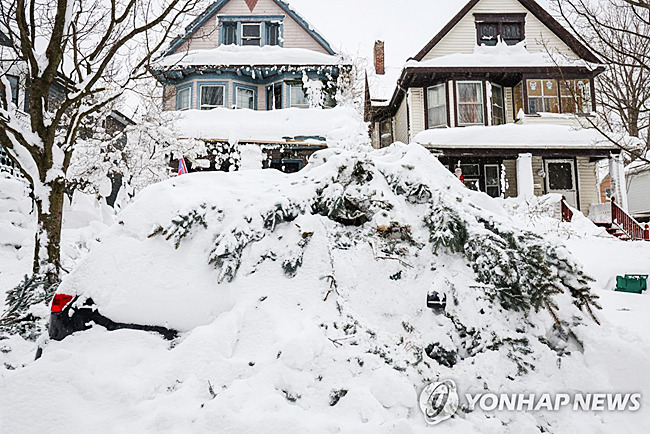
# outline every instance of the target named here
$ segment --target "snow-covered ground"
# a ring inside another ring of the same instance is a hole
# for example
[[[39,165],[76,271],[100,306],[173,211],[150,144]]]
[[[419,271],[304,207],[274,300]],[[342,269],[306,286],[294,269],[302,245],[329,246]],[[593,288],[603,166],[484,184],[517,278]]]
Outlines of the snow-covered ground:
[[[13,336],[0,345],[0,432],[108,432],[431,433],[418,406],[418,393],[437,377],[455,380],[462,394],[482,392],[553,393],[645,392],[650,389],[650,375],[644,370],[650,360],[650,296],[612,292],[616,274],[650,273],[650,243],[627,243],[611,238],[578,214],[571,225],[552,217],[557,198],[500,201],[467,190],[420,146],[395,145],[389,149],[360,155],[345,151],[326,150],[317,154],[305,170],[288,176],[274,171],[190,174],[148,188],[100,235],[111,217],[87,200],[71,205],[70,210],[96,209],[94,213],[69,212],[67,255],[77,266],[61,285],[61,290],[93,298],[104,314],[121,321],[143,321],[180,329],[182,335],[171,343],[154,334],[124,330],[110,333],[98,327],[46,345],[42,359],[32,362],[35,345]],[[601,297],[600,327],[574,305],[568,293],[555,296],[558,317],[575,336],[564,340],[554,331],[554,320],[547,310],[516,312],[494,300],[465,257],[441,247],[434,253],[425,216],[446,206],[468,223],[470,242],[495,235],[487,227],[522,235],[527,230],[544,237],[531,241],[572,255],[595,280],[591,289]],[[486,433],[608,433],[642,433],[650,424],[650,412],[644,402],[639,412],[464,412],[434,428],[437,432]],[[448,296],[447,315],[438,315],[426,308],[426,293],[433,290]],[[29,260],[5,252],[0,276],[20,276],[13,269]],[[426,352],[435,343],[440,351],[434,361]]]

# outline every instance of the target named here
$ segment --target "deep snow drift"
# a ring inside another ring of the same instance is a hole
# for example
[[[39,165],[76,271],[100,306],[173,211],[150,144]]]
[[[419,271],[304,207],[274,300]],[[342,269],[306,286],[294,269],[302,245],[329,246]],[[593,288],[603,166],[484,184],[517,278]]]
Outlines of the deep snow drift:
[[[591,282],[557,236],[542,237],[526,230],[535,227],[514,208],[466,189],[422,146],[395,145],[365,154],[332,149],[316,153],[305,170],[288,176],[272,170],[186,175],[145,189],[62,284],[60,291],[92,298],[103,314],[117,321],[165,325],[184,332],[171,344],[152,334],[131,331],[107,332],[98,327],[46,346],[43,358],[15,371],[0,371],[0,432],[33,432],[65,426],[65,432],[110,431],[117,427],[135,432],[152,431],[284,432],[429,432],[416,400],[424,385],[437,378],[455,379],[462,394],[486,391],[522,393],[641,392],[650,389],[650,376],[639,373],[650,359],[648,343],[621,329],[617,330],[592,306],[593,313],[604,322],[597,326],[586,307],[594,302],[586,288],[602,288],[601,281]],[[536,412],[480,412],[463,412],[436,428],[439,432],[597,432],[616,427],[617,432],[631,432],[648,424],[648,413]],[[425,306],[428,291],[447,295],[446,313],[436,314]],[[539,289],[539,280],[562,283]],[[36,409],[37,417],[25,418],[27,409]]]

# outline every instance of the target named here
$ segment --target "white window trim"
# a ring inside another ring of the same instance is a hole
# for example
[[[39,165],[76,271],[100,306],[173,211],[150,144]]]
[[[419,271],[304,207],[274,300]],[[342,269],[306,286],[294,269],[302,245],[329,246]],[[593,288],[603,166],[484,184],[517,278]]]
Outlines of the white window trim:
[[[181,95],[185,92],[189,93],[188,94],[188,103],[187,107],[177,107],[177,110],[182,111],[190,110],[192,106],[192,88],[190,87],[186,87],[179,90],[178,91],[177,98],[178,104],[182,100]]]
[[[241,25],[242,30],[241,31],[241,41],[242,41],[241,45],[244,46],[244,41],[252,40],[256,40],[259,41],[259,46],[262,46],[262,27],[261,23],[253,22],[254,23],[248,22],[243,22]],[[253,27],[251,26],[256,26],[259,30],[259,36],[257,37],[245,36],[244,33],[244,27]]]
[[[225,107],[226,103],[226,90],[224,85],[207,84],[205,85],[199,85],[199,110],[203,110],[204,105],[202,102],[202,96],[203,88],[210,87],[221,87],[223,90],[223,104],[219,105],[211,106],[213,105],[205,105],[206,108],[212,109],[221,107]]]
[[[251,89],[244,87],[236,87],[235,90],[235,108],[238,109],[249,109],[254,110],[255,108],[255,100],[256,92],[252,89]],[[245,91],[250,92],[252,93],[253,103],[253,107],[249,108],[247,108],[239,107],[239,92],[241,91]]]
[[[500,166],[499,164],[484,164],[484,172],[483,176],[485,185],[485,192],[487,195],[487,191],[489,187],[496,187],[498,190],[498,196],[499,198],[502,194],[500,180],[501,171]],[[496,169],[497,173],[497,179],[499,180],[496,185],[488,185],[488,177],[487,179],[488,173],[488,167],[492,167]]]
[[[485,104],[484,85],[483,81],[477,80],[463,80],[459,81],[456,81],[456,99],[455,103],[456,109],[456,119],[459,126],[485,125]],[[477,103],[461,103],[459,99],[459,85],[468,83],[479,84],[481,88],[480,93],[480,103],[483,110],[482,114],[483,122],[475,123],[460,123],[460,111],[459,109],[461,104],[466,105],[477,105]]]
[[[427,114],[427,129],[439,128],[448,126],[447,117],[449,108],[447,106],[447,87],[446,83],[442,83],[437,85],[431,86],[427,88],[427,108],[426,106]],[[432,125],[434,126],[429,125],[430,120],[429,111],[431,107],[429,107],[429,90],[439,88],[441,87],[443,88],[443,92],[444,102],[442,106],[445,107],[445,115],[443,119],[443,123],[436,125]]]
[[[503,117],[503,124],[507,124],[508,122],[507,120],[506,107],[505,88],[501,85],[493,83],[490,83],[492,87],[500,89],[502,101],[503,107],[502,105]],[[494,101],[490,93],[490,120],[489,118],[490,125],[494,125]]]
[[[305,104],[295,104],[293,100],[293,94],[292,89],[295,87],[301,87],[302,90],[303,88],[303,94],[304,92],[304,86],[302,86],[295,84],[290,84],[288,85],[289,89],[289,93],[290,107],[303,108],[309,108],[309,101]]]

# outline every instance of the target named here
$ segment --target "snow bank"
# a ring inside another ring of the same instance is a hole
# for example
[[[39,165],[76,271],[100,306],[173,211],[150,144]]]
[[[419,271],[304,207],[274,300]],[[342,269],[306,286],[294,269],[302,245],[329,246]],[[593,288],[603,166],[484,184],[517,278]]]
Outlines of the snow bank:
[[[336,56],[321,53],[311,50],[299,48],[287,48],[275,46],[253,47],[229,45],[222,45],[217,48],[202,50],[193,50],[164,57],[154,65],[154,69],[173,69],[194,66],[269,66],[273,67],[290,66],[338,66],[342,60]]]
[[[267,111],[216,109],[208,111],[193,110],[181,112],[175,126],[179,137],[184,138],[238,142],[286,143],[293,141],[314,144],[326,144],[331,147],[343,146],[368,142],[367,125],[360,114],[350,107],[336,107],[331,109],[307,109],[295,108]]]
[[[543,240],[528,233],[523,213],[481,193],[469,191],[423,147],[397,145],[366,153],[329,149],[316,153],[305,170],[289,175],[270,170],[185,175],[144,189],[74,271],[64,279],[60,291],[92,297],[105,314],[119,321],[152,321],[185,331],[171,344],[155,335],[131,331],[106,332],[99,327],[47,345],[42,358],[14,371],[0,369],[0,432],[44,432],[63,425],[67,432],[126,430],[136,432],[248,432],[289,433],[321,432],[388,433],[429,433],[416,398],[425,385],[438,378],[455,380],[461,393],[510,392],[514,393],[641,392],[650,389],[650,377],[642,370],[650,359],[649,343],[629,331],[618,329],[601,316],[603,326],[597,326],[566,292],[553,295],[560,326],[546,309],[515,310],[498,302],[504,295],[485,279],[509,277],[510,254],[519,259],[521,277],[549,266],[539,249],[531,251],[532,259],[521,256],[519,248],[502,248],[480,253],[481,247],[495,247],[486,240],[518,246],[523,242],[573,261],[556,236]],[[647,410],[636,412],[461,412],[435,429],[444,433],[596,432],[615,426],[617,432],[632,432],[650,422]],[[427,292],[434,290],[447,296],[445,315],[426,309]],[[551,266],[549,283],[561,278],[568,287],[582,278],[578,268],[566,276]],[[466,222],[467,249],[477,254],[469,262],[466,251],[454,250],[454,241]],[[513,290],[526,282],[512,282]],[[540,226],[551,224],[542,216]]]
[[[580,128],[568,125],[538,124],[507,124],[496,126],[474,126],[462,128],[447,128],[426,130],[416,135],[414,142],[426,146],[463,148],[461,147],[484,148],[515,148],[546,149],[551,148],[574,149],[594,148],[605,149],[618,149],[595,129],[587,128]]]

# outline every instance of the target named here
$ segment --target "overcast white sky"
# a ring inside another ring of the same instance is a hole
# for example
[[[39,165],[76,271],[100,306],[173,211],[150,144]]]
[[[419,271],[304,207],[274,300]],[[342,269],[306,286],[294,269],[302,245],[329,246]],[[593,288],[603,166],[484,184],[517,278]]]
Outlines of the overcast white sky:
[[[413,56],[466,4],[468,0],[329,0],[325,1],[303,0],[286,0],[292,6],[323,34],[336,50],[371,58],[374,40],[384,40],[386,44],[386,64],[392,66],[401,66],[407,58]],[[538,0],[545,8],[548,0]]]

